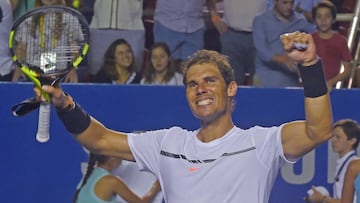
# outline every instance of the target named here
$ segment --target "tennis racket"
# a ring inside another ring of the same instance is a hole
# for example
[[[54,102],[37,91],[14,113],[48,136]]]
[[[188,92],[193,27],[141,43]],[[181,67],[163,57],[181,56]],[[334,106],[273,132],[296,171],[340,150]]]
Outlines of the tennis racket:
[[[14,116],[21,116],[32,111],[39,107],[39,112],[38,129],[36,135],[36,139],[40,142],[45,142],[49,140],[50,136],[49,132],[50,118],[50,96],[40,88],[45,84],[47,85],[58,86],[69,72],[78,67],[88,51],[89,45],[89,28],[85,17],[78,11],[69,7],[61,6],[42,6],[42,7],[29,11],[15,21],[11,29],[9,39],[9,46],[13,60],[21,70],[27,78],[31,80],[45,98],[46,102],[40,102],[35,98],[28,99],[12,107]]]

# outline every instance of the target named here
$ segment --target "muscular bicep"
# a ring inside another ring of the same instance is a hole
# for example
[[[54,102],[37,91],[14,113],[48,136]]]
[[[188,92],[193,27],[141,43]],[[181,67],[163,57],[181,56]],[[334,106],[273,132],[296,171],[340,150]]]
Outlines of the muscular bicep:
[[[305,121],[294,121],[296,122],[291,122],[284,125],[281,132],[281,137],[284,154],[289,160],[294,160],[304,155],[313,149],[317,144],[317,142],[311,138],[311,137],[307,131]]]

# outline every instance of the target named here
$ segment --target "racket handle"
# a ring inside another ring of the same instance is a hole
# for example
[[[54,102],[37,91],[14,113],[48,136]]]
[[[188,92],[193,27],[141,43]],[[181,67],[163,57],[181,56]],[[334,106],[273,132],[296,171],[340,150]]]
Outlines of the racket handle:
[[[48,141],[50,137],[49,131],[50,119],[50,115],[51,105],[48,103],[41,103],[39,110],[38,127],[38,129],[36,135],[36,140],[39,142],[43,143]]]

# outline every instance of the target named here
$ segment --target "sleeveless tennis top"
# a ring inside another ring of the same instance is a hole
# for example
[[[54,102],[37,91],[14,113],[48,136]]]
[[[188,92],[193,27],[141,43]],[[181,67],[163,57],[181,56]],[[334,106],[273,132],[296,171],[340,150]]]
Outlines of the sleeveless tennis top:
[[[102,168],[96,167],[98,168],[95,168],[90,176],[87,181],[87,182],[82,188],[78,196],[78,198],[77,203],[115,203],[116,198],[115,194],[112,198],[111,201],[105,201],[97,197],[94,190],[95,186],[96,183],[103,177],[110,174],[109,172]]]

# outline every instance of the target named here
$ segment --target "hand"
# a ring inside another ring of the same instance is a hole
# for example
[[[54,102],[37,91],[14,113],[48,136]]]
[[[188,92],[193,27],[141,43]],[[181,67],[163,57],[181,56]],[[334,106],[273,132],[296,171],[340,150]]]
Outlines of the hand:
[[[313,192],[313,194],[308,197],[307,200],[308,202],[313,203],[322,203],[325,197],[313,186],[312,188]]]
[[[226,24],[224,23],[226,22],[223,22],[219,15],[212,15],[211,18],[211,20],[213,24],[220,34],[224,33],[228,31],[228,28]]]
[[[71,97],[65,94],[61,87],[55,87],[47,85],[43,85],[45,86],[42,86],[42,90],[50,95],[51,99],[51,103],[53,104],[55,108],[62,109],[63,109],[70,105],[71,104],[73,104],[73,101]],[[39,100],[45,102],[46,100],[42,94],[41,95],[41,90],[35,87],[34,90],[36,97]]]
[[[281,40],[284,46],[284,49],[289,57],[294,60],[301,64],[303,66],[310,66],[316,63],[318,59],[318,57],[316,53],[316,49],[315,44],[311,35],[306,33],[294,32],[292,33],[288,33],[281,35]],[[295,48],[295,43],[299,43],[307,45],[307,49],[299,50]]]

